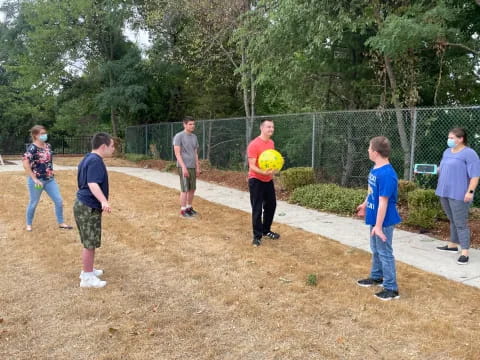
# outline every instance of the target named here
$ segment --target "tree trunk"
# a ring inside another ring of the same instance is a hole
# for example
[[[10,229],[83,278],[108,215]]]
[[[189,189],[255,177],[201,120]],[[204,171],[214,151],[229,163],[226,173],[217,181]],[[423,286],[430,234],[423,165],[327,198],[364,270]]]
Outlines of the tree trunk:
[[[392,100],[394,105],[397,122],[397,126],[400,138],[402,148],[403,152],[404,164],[403,178],[408,180],[410,169],[410,147],[409,140],[407,136],[406,129],[400,102],[398,98],[398,90],[395,76],[390,59],[386,55],[384,58],[387,72],[390,84],[392,91]]]

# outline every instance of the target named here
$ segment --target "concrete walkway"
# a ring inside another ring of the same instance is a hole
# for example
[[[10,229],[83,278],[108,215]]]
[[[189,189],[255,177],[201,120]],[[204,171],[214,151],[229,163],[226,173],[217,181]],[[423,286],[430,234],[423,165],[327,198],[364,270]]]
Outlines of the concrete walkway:
[[[452,280],[475,287],[480,288],[480,250],[470,249],[470,263],[466,265],[459,265],[455,262],[459,255],[441,252],[436,250],[436,246],[445,245],[445,242],[423,235],[396,229],[394,233],[394,253],[396,260],[409,264],[422,270],[440,275]],[[276,213],[274,221],[302,229],[340,242],[344,244],[370,252],[369,243],[369,230],[362,220],[338,216],[313,210],[290,204],[284,201],[278,201]],[[218,204],[225,205],[225,199],[229,199],[230,207],[250,213],[249,193],[198,180],[196,196]],[[163,186],[175,189],[179,188],[177,175],[150,169],[119,167],[109,167],[108,170],[118,172],[143,179]],[[15,165],[0,166],[0,171],[23,171],[20,161],[15,161]],[[76,167],[55,165],[55,170],[75,170]]]

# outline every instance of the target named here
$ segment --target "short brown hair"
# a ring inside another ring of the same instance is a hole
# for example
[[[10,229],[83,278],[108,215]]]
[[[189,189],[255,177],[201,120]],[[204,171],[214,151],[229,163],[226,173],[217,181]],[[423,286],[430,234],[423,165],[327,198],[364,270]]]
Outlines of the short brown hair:
[[[103,132],[99,132],[99,133],[94,134],[91,141],[92,149],[95,150],[99,149],[102,145],[110,146],[112,139],[111,135],[107,133]]]
[[[453,128],[448,132],[453,134],[458,138],[463,138],[463,143],[464,145],[468,145],[467,135],[466,130],[460,127],[455,127],[457,128]]]
[[[42,130],[46,130],[46,128],[42,125],[34,125],[30,130],[30,134],[33,142],[34,140],[35,142],[35,136],[37,136]]]
[[[191,121],[195,121],[195,119],[191,116],[185,116],[183,120],[183,123],[186,124]]]
[[[388,158],[391,152],[391,144],[387,137],[382,136],[378,136],[373,138],[370,140],[370,145],[372,150],[378,152],[382,157],[387,158]]]

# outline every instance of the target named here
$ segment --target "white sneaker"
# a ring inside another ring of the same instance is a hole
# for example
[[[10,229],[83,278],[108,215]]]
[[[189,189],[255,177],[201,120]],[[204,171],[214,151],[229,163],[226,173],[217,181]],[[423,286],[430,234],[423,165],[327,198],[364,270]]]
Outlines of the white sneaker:
[[[89,288],[101,288],[105,286],[106,286],[107,282],[105,281],[100,280],[100,279],[93,275],[94,276],[90,276],[81,278],[80,285],[80,287]]]
[[[93,272],[96,277],[99,277],[103,275],[104,273],[104,271],[100,269],[95,269],[94,267]],[[84,273],[83,269],[80,274],[79,278],[82,279],[82,277]]]

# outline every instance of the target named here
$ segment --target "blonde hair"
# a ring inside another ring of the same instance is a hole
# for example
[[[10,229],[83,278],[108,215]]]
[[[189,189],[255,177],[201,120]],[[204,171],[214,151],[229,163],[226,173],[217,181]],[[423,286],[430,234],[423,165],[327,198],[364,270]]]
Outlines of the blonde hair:
[[[30,134],[33,142],[34,140],[35,142],[35,136],[37,136],[42,130],[46,130],[46,128],[44,126],[40,125],[34,125],[30,130]]]

